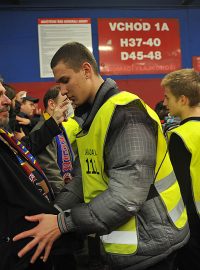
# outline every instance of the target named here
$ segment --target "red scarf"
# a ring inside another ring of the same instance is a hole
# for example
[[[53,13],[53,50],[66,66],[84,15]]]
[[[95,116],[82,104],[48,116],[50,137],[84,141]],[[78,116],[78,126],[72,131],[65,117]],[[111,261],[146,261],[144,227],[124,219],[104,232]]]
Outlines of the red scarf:
[[[48,183],[48,181],[44,173],[36,160],[26,148],[22,144],[22,143],[15,138],[14,135],[3,129],[0,129],[0,139],[6,144],[7,144],[14,154],[15,154],[18,161],[27,175],[29,179],[32,183],[39,191],[48,201],[53,201],[54,197],[53,193]]]

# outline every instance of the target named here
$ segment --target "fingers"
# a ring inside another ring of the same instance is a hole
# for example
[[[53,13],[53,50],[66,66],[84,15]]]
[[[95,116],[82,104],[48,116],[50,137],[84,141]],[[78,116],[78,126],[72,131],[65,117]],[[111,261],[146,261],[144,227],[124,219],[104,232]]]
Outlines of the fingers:
[[[39,222],[39,224],[31,230],[23,232],[15,236],[13,239],[15,241],[28,237],[34,237],[26,246],[19,251],[18,256],[21,257],[23,256],[37,245],[36,249],[31,259],[31,263],[34,263],[39,256],[41,256],[41,254],[44,250],[44,256],[42,253],[43,259],[43,261],[46,261],[50,253],[52,246],[54,242],[61,234],[57,224],[57,217],[56,215],[38,214],[40,215],[31,216],[27,216],[25,217],[27,221],[34,222]]]
[[[38,244],[39,240],[36,238],[35,238],[31,241],[23,248],[18,252],[18,256],[21,258],[22,257],[34,247]]]
[[[33,263],[36,261],[39,256],[42,258],[43,262],[46,262],[48,258],[52,247],[52,243],[48,243],[47,245],[46,241],[44,241],[40,243],[37,248],[33,256],[32,257],[30,262]],[[43,256],[40,256],[44,249],[45,249],[45,252]]]
[[[25,219],[32,222],[38,222],[43,218],[44,214],[40,214],[36,215],[30,216],[25,216]]]
[[[43,241],[39,243],[37,248],[34,254],[31,259],[30,263],[34,263],[41,254],[45,248],[46,244],[46,241]],[[44,257],[43,260],[44,262]]]
[[[50,244],[46,247],[44,256],[43,261],[44,262],[46,262],[48,258],[51,251],[52,245],[53,244]]]
[[[30,229],[32,230],[25,231],[21,233],[17,234],[19,235],[14,236],[13,241],[17,241],[21,239],[23,239],[27,237],[34,237],[34,229]]]
[[[20,125],[29,125],[30,123],[30,119],[24,118],[17,116],[16,115],[16,119]]]
[[[23,249],[18,252],[18,256],[21,257],[22,257],[28,252],[32,249],[38,244],[38,246],[34,254],[31,259],[30,263],[34,263],[41,254],[45,248],[45,253],[43,257],[42,255],[43,262],[46,262],[49,256],[52,246],[52,244],[47,244],[45,240],[39,243],[39,239],[38,238],[34,238],[33,240],[26,245]]]
[[[56,107],[54,111],[52,116],[56,122],[58,124],[60,124],[63,120],[64,122],[65,116],[66,107],[64,105],[63,108],[61,104],[60,106]]]
[[[69,103],[69,100],[67,99],[63,101],[60,105],[61,108],[65,106]]]
[[[33,229],[26,231],[23,232],[18,234],[19,235],[14,236],[13,241],[17,241],[24,238],[29,237],[34,237],[36,232],[34,227]],[[40,215],[29,216],[25,216],[25,219],[32,222],[39,222],[42,218],[44,214],[38,214]]]
[[[16,115],[16,120],[21,121],[22,119],[22,118]]]
[[[44,256],[40,257],[43,259],[43,262],[46,262],[49,256],[52,246],[53,243],[52,242],[48,243],[47,242],[44,238],[44,240],[40,242],[39,238],[36,237],[31,241],[22,249],[18,252],[18,257],[22,257],[28,252],[33,249],[37,244],[38,246],[34,254],[31,259],[30,263],[34,263],[41,254],[45,248],[45,251]]]

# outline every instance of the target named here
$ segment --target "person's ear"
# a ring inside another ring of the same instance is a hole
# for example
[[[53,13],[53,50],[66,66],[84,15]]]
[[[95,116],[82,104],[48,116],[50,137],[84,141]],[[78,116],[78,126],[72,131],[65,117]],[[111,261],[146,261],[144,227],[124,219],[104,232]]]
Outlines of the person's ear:
[[[186,95],[181,95],[180,98],[181,104],[185,106],[185,105],[189,105],[189,101],[188,97],[184,96]]]
[[[53,99],[49,99],[48,102],[48,107],[52,110],[54,110],[56,105],[55,104],[54,100]]]
[[[93,67],[89,64],[91,63],[85,62],[82,64],[82,69],[86,80],[90,78],[91,78],[92,68]]]

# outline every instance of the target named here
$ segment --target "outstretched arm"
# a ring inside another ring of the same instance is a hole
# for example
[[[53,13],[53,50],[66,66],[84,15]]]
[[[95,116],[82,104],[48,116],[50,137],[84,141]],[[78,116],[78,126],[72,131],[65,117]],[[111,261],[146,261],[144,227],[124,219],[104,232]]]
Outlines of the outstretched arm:
[[[43,125],[39,128],[35,127],[31,133],[27,136],[26,136],[20,139],[23,143],[33,155],[37,155],[41,153],[45,148],[52,140],[56,135],[60,134],[61,130],[60,131],[59,125],[65,118],[65,112],[67,108],[67,101],[65,101],[60,105],[56,106],[56,107],[51,118],[45,121]]]

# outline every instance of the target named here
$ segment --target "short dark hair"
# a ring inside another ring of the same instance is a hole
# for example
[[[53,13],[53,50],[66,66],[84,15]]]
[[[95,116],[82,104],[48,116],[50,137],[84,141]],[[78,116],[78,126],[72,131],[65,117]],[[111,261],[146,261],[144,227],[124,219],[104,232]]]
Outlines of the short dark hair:
[[[52,70],[59,62],[62,62],[67,65],[75,71],[79,71],[83,63],[86,62],[90,63],[96,75],[98,75],[98,66],[96,61],[93,55],[87,47],[80,43],[76,42],[71,42],[65,44],[56,52],[51,61],[51,66]]]
[[[54,86],[49,89],[48,89],[43,98],[43,100],[44,108],[47,109],[48,105],[48,101],[51,99],[56,100],[58,96],[60,91],[60,86],[58,85],[56,85]]]
[[[165,87],[169,87],[170,90],[173,95],[177,98],[178,98],[182,95],[186,96],[189,100],[190,107],[198,105],[200,102],[200,74],[193,69],[182,69],[180,70],[174,71],[166,75],[161,82],[161,86]]]

